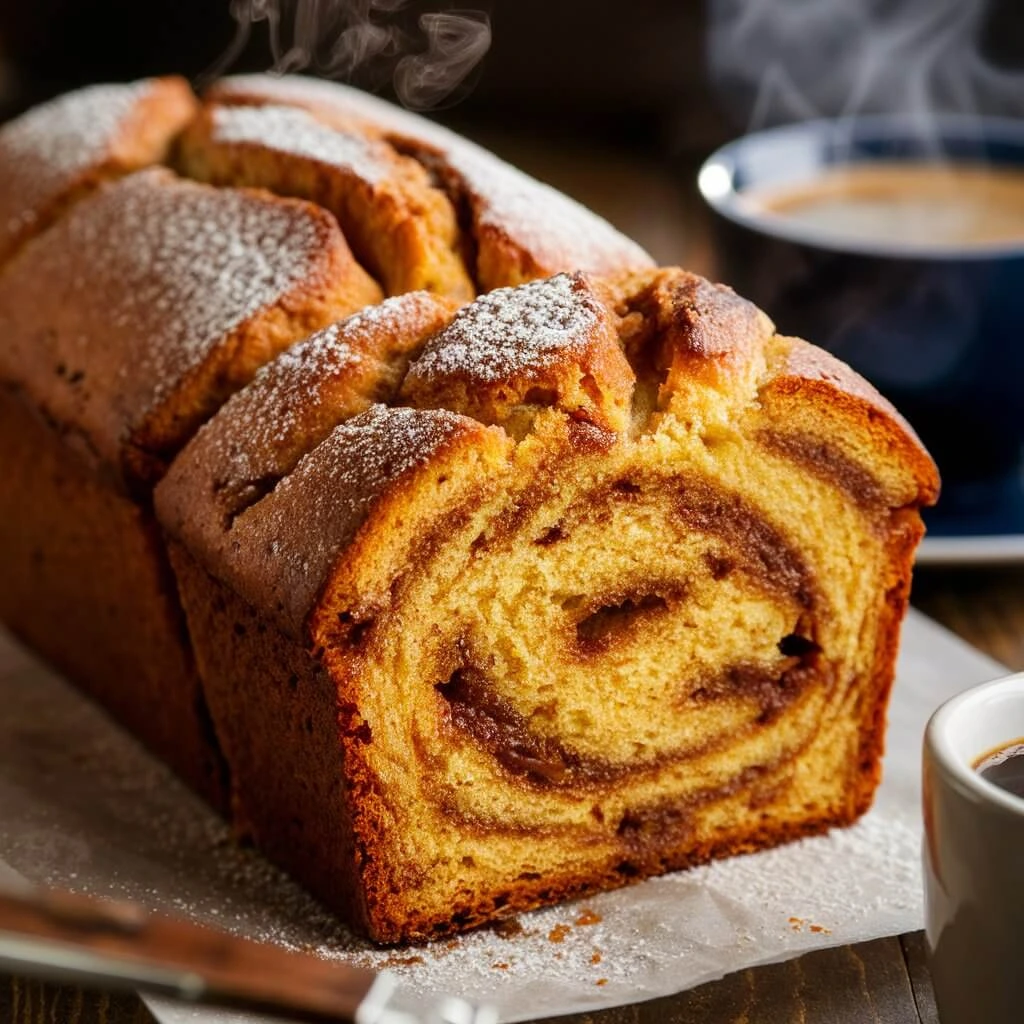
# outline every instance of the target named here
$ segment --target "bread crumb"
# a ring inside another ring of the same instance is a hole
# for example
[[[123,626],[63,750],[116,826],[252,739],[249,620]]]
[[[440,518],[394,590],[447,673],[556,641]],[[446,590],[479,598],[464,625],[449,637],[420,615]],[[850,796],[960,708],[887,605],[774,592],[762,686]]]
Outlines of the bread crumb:
[[[571,926],[564,924],[557,924],[549,933],[548,938],[553,943],[562,943],[571,931]]]
[[[512,939],[520,936],[524,934],[525,930],[520,920],[516,917],[512,917],[496,921],[492,927],[495,934],[499,937],[505,939]]]
[[[389,968],[412,966],[423,964],[425,962],[423,957],[419,955],[403,956],[395,955],[387,958],[384,962],[384,967]]]
[[[589,908],[584,908],[575,921],[576,926],[586,926],[595,925],[603,921],[602,915]]]

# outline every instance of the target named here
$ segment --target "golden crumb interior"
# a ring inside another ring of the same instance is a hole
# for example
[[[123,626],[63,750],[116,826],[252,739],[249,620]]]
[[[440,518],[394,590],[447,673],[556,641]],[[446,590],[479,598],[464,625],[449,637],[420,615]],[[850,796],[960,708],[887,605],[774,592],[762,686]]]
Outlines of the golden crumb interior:
[[[877,631],[887,555],[877,510],[858,506],[832,484],[814,480],[785,457],[746,440],[764,426],[756,410],[728,437],[717,431],[713,441],[667,416],[656,432],[598,455],[578,454],[562,420],[553,417],[515,450],[514,489],[464,514],[456,529],[450,521],[426,546],[437,548],[396,590],[393,602],[366,631],[357,703],[372,740],[362,748],[392,817],[382,869],[424,920],[473,912],[465,894],[486,890],[496,906],[522,900],[518,892],[594,876],[626,878],[706,856],[716,848],[756,846],[781,826],[792,834],[851,819],[864,795],[857,781],[876,652],[864,639]],[[412,863],[424,880],[421,892],[405,870]]]

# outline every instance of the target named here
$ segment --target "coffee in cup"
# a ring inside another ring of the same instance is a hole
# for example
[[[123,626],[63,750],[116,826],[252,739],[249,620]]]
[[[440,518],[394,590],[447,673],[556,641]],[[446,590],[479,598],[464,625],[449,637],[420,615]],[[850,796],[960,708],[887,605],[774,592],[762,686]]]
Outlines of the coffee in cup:
[[[803,183],[754,187],[744,191],[739,198],[749,207],[787,220],[790,224],[827,238],[894,246],[961,249],[976,246],[1024,244],[1024,169],[963,163],[878,160],[831,167]]]
[[[975,764],[975,770],[987,781],[1012,794],[1024,798],[1024,738],[1020,738],[1010,743],[1002,746],[978,759]]]

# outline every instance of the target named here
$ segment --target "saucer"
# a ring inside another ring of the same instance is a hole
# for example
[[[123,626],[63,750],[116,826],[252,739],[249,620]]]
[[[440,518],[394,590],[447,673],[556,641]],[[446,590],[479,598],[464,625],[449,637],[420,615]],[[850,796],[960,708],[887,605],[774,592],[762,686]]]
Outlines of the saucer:
[[[980,483],[959,482],[945,489],[936,508],[924,512],[928,532],[918,551],[917,560],[919,564],[1001,564],[1024,563],[1024,473],[1016,472],[997,481]]]
[[[1001,565],[1024,564],[1024,533],[1003,535],[957,536],[929,535],[922,541],[916,556],[917,564],[926,566],[957,565]]]

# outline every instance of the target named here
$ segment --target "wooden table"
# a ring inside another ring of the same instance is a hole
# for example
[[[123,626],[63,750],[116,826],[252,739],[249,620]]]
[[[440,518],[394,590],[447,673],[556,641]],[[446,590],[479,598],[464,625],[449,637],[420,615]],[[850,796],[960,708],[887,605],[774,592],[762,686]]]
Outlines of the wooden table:
[[[560,1019],[561,1024],[782,1024],[937,1024],[922,934],[915,933],[817,951],[783,963],[742,971],[685,993],[640,1004]],[[578,196],[642,242],[663,263],[679,263],[713,276],[713,258],[703,217],[692,187],[692,173],[614,152],[559,150],[505,137],[482,140],[537,175]],[[1024,566],[1018,568],[920,569],[915,577],[913,603],[975,646],[1015,669],[1024,669]],[[138,997],[90,993],[71,987],[0,977],[0,1021],[24,1024],[154,1024]]]

